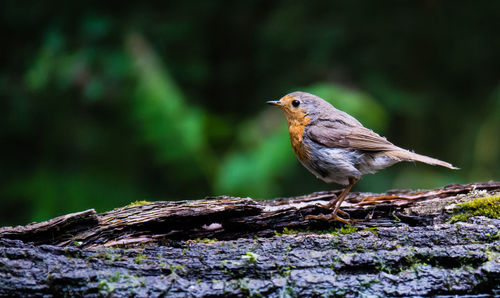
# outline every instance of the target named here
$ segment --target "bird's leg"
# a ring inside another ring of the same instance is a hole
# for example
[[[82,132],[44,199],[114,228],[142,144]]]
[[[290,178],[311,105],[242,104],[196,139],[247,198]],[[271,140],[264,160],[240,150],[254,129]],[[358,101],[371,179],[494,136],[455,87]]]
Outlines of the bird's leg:
[[[349,222],[349,220],[338,216],[337,213],[341,213],[341,215],[346,216],[350,216],[345,212],[339,209],[342,203],[353,186],[359,179],[353,178],[349,178],[349,184],[342,192],[339,196],[330,202],[329,202],[327,206],[329,209],[333,209],[332,213],[328,215],[320,215],[314,216],[310,215],[306,217],[306,220],[314,219],[335,220],[347,223]]]
[[[318,206],[325,209],[334,209],[331,207],[335,207],[330,205],[331,203],[331,201],[326,204],[322,204],[320,203],[316,205]],[[338,213],[343,216],[345,217],[349,217],[349,215],[348,213],[343,211],[340,209],[338,209]],[[334,198],[332,201],[335,200]]]

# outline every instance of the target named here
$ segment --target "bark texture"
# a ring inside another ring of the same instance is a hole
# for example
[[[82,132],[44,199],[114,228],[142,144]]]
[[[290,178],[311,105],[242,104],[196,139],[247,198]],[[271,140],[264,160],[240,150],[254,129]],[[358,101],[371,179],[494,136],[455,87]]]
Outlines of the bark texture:
[[[340,192],[316,193],[301,197],[277,199],[272,201],[257,201],[247,198],[216,197],[198,201],[160,202],[124,207],[100,214],[92,210],[66,215],[41,223],[0,229],[0,296],[55,296],[68,295],[105,296],[253,296],[355,296],[360,294],[397,296],[412,295],[500,294],[500,220],[476,215],[462,222],[446,223],[457,203],[500,192],[500,181],[465,185],[453,185],[430,191],[393,190],[384,194],[351,193],[343,207],[357,222],[346,228],[337,223],[307,222],[304,216],[327,212],[318,205]]]

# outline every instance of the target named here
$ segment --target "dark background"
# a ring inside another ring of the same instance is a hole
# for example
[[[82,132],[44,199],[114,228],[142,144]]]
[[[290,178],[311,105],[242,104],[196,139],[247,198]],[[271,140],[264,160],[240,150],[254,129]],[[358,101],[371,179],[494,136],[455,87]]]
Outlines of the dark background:
[[[500,1],[165,1],[161,4],[145,1],[133,3],[105,1],[6,1],[0,2],[2,38],[0,80],[0,225],[22,224],[88,208],[104,211],[138,200],[200,199],[207,195],[225,194],[261,198],[295,195],[340,187],[325,184],[303,169],[294,157],[289,143],[284,115],[263,103],[295,90],[309,91],[323,97],[401,147],[448,161],[462,169],[458,171],[418,164],[402,163],[373,175],[365,175],[354,190],[380,192],[393,188],[433,188],[450,184],[500,179]]]

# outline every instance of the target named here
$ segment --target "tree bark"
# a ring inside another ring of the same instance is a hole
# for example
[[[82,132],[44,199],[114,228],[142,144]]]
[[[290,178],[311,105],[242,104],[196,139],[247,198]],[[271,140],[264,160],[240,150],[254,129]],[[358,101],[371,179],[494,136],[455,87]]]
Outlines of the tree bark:
[[[299,197],[277,199],[270,201],[256,201],[249,198],[213,197],[195,201],[159,202],[122,207],[98,215],[92,209],[25,226],[0,228],[0,296],[123,295],[148,296],[246,296],[259,294],[265,296],[348,296],[360,294],[377,295],[496,294],[500,289],[500,220],[478,216],[470,218],[467,222],[446,223],[457,203],[500,192],[500,181],[463,185],[451,185],[440,189],[425,191],[395,190],[383,194],[351,193],[341,208],[353,218],[352,228],[347,228],[336,222],[306,221],[305,216],[329,212],[319,206],[341,191],[323,192]]]

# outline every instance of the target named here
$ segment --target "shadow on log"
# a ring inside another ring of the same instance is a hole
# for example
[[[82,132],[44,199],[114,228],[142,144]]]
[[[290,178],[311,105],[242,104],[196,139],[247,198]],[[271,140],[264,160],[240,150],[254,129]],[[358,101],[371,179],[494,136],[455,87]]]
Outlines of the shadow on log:
[[[355,296],[360,294],[389,296],[412,295],[499,294],[500,274],[500,219],[473,216],[465,222],[447,223],[457,204],[478,197],[496,195],[500,190],[500,181],[463,185],[451,185],[440,189],[425,191],[394,190],[383,194],[351,193],[342,207],[354,221],[351,227],[343,227],[338,223],[305,220],[305,216],[328,212],[317,205],[330,199],[340,192],[322,192],[300,197],[275,199],[271,201],[255,201],[249,198],[216,197],[198,201],[156,202],[119,208],[100,214],[92,210],[62,216],[45,222],[0,229],[0,296],[81,295],[94,296],[113,295],[152,296],[248,296],[259,294],[265,296]]]

